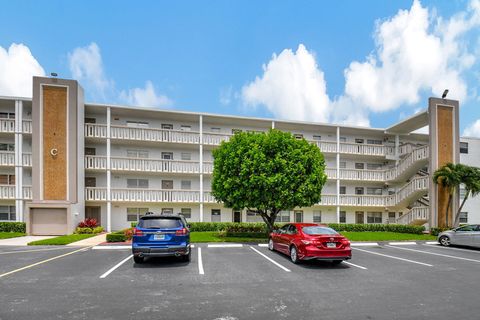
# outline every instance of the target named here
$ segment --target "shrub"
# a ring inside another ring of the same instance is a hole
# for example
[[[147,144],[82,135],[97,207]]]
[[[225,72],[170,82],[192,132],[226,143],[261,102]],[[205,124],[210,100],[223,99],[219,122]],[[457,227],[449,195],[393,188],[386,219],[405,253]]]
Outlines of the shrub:
[[[126,240],[131,240],[133,236],[133,228],[127,228],[129,229],[124,229],[123,231],[124,237],[125,235]]]
[[[0,222],[0,232],[14,232],[25,233],[26,231],[26,223],[22,222]]]
[[[104,229],[102,226],[98,226],[98,227],[93,228],[93,233],[96,234],[101,233],[105,230]]]
[[[106,238],[107,242],[125,242],[126,240],[125,236],[124,234],[114,233],[109,233],[111,234],[107,234]]]
[[[227,231],[225,230],[237,231],[239,232],[243,230],[243,232],[261,232],[266,230],[266,224],[262,222],[258,223],[252,223],[248,222],[246,223],[224,222],[191,222],[190,225],[190,231],[193,232],[216,231]],[[275,227],[278,228],[284,224],[275,224]]]
[[[379,232],[383,231],[392,232],[402,233],[417,234],[422,234],[426,229],[422,226],[417,226],[394,224],[340,224],[332,223],[327,226],[339,232],[343,231],[364,232]]]
[[[138,222],[131,222],[131,227],[134,228],[137,226]]]
[[[268,238],[268,233],[266,232],[228,232],[228,231],[224,233],[225,238],[226,237],[233,237],[250,238],[254,238],[258,239],[263,238]]]
[[[451,228],[449,227],[433,227],[435,228],[430,228],[430,234],[434,236],[438,236],[438,234],[442,232],[447,230],[451,230]]]
[[[92,218],[86,218],[78,224],[78,227],[83,228],[93,228],[97,227],[97,220]]]
[[[92,234],[94,233],[92,228],[84,227],[77,227],[75,231],[76,234]]]

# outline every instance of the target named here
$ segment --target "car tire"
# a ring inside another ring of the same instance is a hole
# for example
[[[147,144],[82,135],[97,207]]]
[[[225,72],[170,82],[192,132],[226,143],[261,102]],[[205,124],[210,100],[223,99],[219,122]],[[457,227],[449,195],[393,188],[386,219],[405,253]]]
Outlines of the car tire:
[[[443,246],[447,247],[451,245],[450,238],[447,236],[441,236],[439,239],[439,243]]]
[[[270,251],[274,251],[274,248],[273,239],[270,238],[268,244],[268,248]]]
[[[188,254],[181,257],[181,260],[184,262],[190,262],[191,260],[191,252],[190,250]]]
[[[133,258],[135,263],[140,264],[144,262],[144,257],[142,257],[134,255],[134,257]]]
[[[294,264],[298,264],[300,260],[299,260],[298,256],[298,252],[296,247],[292,245],[290,248],[290,258],[291,260]]]
[[[342,263],[344,261],[342,260],[333,260],[332,263],[334,265],[338,265]]]

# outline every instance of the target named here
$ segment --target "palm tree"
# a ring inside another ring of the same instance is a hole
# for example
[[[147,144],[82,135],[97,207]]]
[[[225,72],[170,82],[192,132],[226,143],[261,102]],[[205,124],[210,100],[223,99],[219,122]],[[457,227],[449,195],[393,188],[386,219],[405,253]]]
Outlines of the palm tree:
[[[456,214],[454,223],[454,227],[458,227],[460,218],[460,214],[463,207],[465,203],[469,196],[473,197],[480,194],[480,168],[469,166],[462,165],[460,172],[460,180],[462,185],[463,183],[465,190],[465,194],[461,204]]]
[[[445,219],[445,225],[448,226],[449,222],[448,216],[450,209],[452,205],[452,200],[456,190],[457,190],[461,183],[461,176],[460,171],[463,170],[463,165],[460,165],[451,163],[447,163],[447,164],[441,167],[434,172],[433,179],[434,183],[440,185],[448,190],[449,195],[448,202],[446,210]]]

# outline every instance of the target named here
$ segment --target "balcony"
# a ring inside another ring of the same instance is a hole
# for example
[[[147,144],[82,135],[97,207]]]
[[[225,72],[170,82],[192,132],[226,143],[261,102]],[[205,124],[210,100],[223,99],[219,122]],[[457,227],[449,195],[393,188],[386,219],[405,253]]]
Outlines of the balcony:
[[[410,210],[410,211],[403,215],[399,217],[396,221],[396,223],[400,224],[409,225],[422,225],[426,223],[428,221],[429,217],[429,208],[427,207],[415,207]]]
[[[0,185],[0,199],[8,199],[15,200],[15,185]]]
[[[0,166],[15,166],[15,152],[13,151],[0,151]],[[24,153],[22,156],[22,165],[27,167],[31,167],[32,165],[32,157],[31,153]]]
[[[175,173],[198,174],[200,166],[198,162],[194,161],[173,160],[153,159],[111,157],[111,170],[116,171],[151,172],[158,173]],[[103,156],[85,156],[85,169],[98,170],[107,170],[107,157]]]
[[[32,187],[30,186],[23,186],[23,198],[27,200],[31,200],[32,198]]]
[[[203,133],[203,144],[206,145],[221,145],[219,144],[223,141],[229,141],[229,140],[232,135],[230,134],[223,134],[219,133],[207,132],[208,133]]]
[[[355,206],[376,207],[385,207],[385,196],[367,195],[340,195],[340,206]],[[337,196],[332,194],[323,194],[320,201],[319,205],[333,206],[337,205]]]
[[[146,202],[185,203],[198,203],[200,200],[200,192],[192,190],[165,190],[157,189],[159,190],[149,189],[111,189],[111,201],[116,202]],[[85,190],[85,197],[86,201],[107,201],[107,188],[95,188],[87,187]]]
[[[92,124],[88,123],[84,125],[85,137],[90,138],[107,138],[107,126],[103,124]]]
[[[199,142],[199,133],[190,131],[182,131],[162,129],[152,128],[135,128],[124,126],[111,126],[111,139],[134,140],[142,141],[165,142],[175,143],[198,144]]]
[[[341,168],[339,172],[340,173],[339,180],[366,181],[373,181],[382,182],[384,181],[385,171],[383,170],[373,170],[351,169],[345,169]],[[326,168],[326,174],[329,179],[337,179],[337,170],[334,168]]]
[[[32,132],[32,120],[27,119],[22,121],[22,132],[27,134],[31,134]]]
[[[340,142],[339,153],[344,154],[362,155],[373,156],[385,156],[394,153],[394,147],[382,145],[364,144],[356,143],[352,143]],[[333,141],[309,141],[318,146],[322,153],[337,153],[337,142]]]
[[[14,133],[15,131],[15,119],[0,119],[0,132],[5,133]]]

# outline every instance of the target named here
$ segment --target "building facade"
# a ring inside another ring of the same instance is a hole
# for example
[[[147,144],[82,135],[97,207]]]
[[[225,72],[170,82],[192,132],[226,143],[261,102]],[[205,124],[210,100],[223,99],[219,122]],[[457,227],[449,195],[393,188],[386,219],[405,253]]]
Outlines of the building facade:
[[[237,132],[244,131],[265,132],[272,128],[290,132],[299,139],[303,138],[318,146],[324,155],[328,180],[323,190],[321,202],[309,208],[296,208],[281,213],[277,221],[361,223],[388,223],[440,225],[448,218],[442,215],[446,192],[431,183],[431,172],[446,162],[463,162],[474,166],[479,160],[480,140],[472,138],[460,139],[458,135],[458,101],[430,99],[428,109],[406,120],[384,129],[254,118],[84,103],[82,90],[77,81],[34,77],[33,99],[9,97],[0,98],[0,221],[26,221],[30,234],[59,234],[71,232],[78,223],[86,217],[96,218],[108,231],[126,228],[147,211],[184,214],[189,221],[224,221],[247,222],[262,221],[254,212],[232,210],[215,201],[210,192],[213,167],[212,150]],[[480,222],[479,199],[473,198],[464,206],[462,222]],[[426,125],[431,129],[428,135],[413,132]]]

